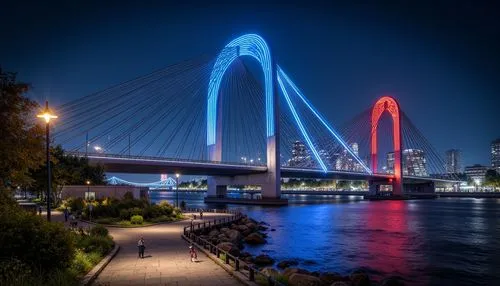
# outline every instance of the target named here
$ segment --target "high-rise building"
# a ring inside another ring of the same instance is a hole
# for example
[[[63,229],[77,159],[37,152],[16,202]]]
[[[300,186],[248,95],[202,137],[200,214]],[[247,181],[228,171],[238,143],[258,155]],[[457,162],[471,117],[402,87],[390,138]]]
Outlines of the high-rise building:
[[[500,138],[498,138],[491,143],[491,164],[493,169],[496,170],[500,175]]]
[[[450,149],[445,152],[446,162],[446,172],[449,174],[457,173],[461,173],[462,172],[461,159],[461,151],[457,149]]]
[[[288,161],[288,166],[293,167],[312,167],[312,161],[308,151],[305,145],[305,144],[300,141],[296,141],[293,143],[292,150],[292,155],[290,159]]]
[[[386,155],[386,173],[393,174],[394,172],[394,152],[388,152]]]
[[[476,185],[479,186],[483,184],[485,180],[485,176],[488,169],[488,168],[489,167],[478,164],[474,164],[476,165],[465,167],[465,173],[470,180]]]
[[[349,171],[362,172],[363,168],[346,149],[343,149],[340,154],[339,154],[335,160],[335,168],[338,170]],[[359,156],[359,147],[357,143],[352,143],[350,146],[353,152],[356,156]]]
[[[405,149],[402,153],[403,160],[402,165],[403,171],[403,175],[416,176],[428,176],[427,168],[427,164],[424,151],[419,149]]]

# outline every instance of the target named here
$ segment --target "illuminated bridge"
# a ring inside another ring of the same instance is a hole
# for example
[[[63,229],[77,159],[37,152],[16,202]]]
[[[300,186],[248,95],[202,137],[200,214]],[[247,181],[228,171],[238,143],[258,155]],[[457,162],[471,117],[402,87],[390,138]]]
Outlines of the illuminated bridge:
[[[401,195],[404,191],[429,190],[437,182],[457,183],[457,176],[445,175],[444,162],[429,142],[415,126],[393,97],[383,95],[375,103],[338,129],[330,124],[281,66],[276,63],[267,43],[257,34],[247,34],[230,41],[222,50],[214,54],[206,54],[175,64],[62,105],[57,111],[60,115],[60,124],[55,126],[55,141],[76,156],[88,157],[90,162],[104,165],[107,172],[160,174],[165,173],[177,173],[208,176],[208,197],[224,197],[229,185],[257,185],[261,187],[263,199],[275,200],[280,198],[281,177],[351,180],[368,180],[371,192],[376,193],[384,186],[390,186],[394,195]],[[389,138],[391,151],[380,156],[378,134],[384,134],[383,139]],[[390,128],[384,128],[382,124],[384,116],[391,120]]]

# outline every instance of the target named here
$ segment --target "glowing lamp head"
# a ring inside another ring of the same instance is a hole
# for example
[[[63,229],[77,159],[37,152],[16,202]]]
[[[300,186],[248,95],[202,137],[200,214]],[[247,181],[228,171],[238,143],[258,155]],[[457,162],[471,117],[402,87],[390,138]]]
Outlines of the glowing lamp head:
[[[87,180],[86,183],[88,185],[90,185],[91,181],[90,183],[90,180]]]
[[[42,114],[38,114],[37,117],[39,118],[43,118],[47,124],[48,123],[49,123],[51,119],[59,118],[58,117],[58,116],[51,114],[49,109],[48,106],[48,101],[46,101],[46,104],[44,112]]]
[[[179,175],[181,174],[177,173],[175,174],[176,178],[179,178],[181,176]]]

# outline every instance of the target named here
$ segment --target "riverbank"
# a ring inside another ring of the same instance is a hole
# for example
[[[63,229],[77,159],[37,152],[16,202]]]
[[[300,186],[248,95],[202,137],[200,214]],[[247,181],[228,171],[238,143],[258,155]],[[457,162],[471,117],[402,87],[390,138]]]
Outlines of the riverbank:
[[[307,264],[317,264],[314,260],[305,261],[304,266],[298,267],[303,261],[292,259],[279,261],[267,254],[263,253],[256,255],[243,251],[248,247],[254,245],[265,245],[268,237],[272,236],[275,229],[263,221],[259,222],[244,215],[241,219],[230,221],[215,221],[211,224],[195,225],[184,230],[184,237],[194,243],[216,261],[220,260],[220,264],[227,270],[237,277],[241,276],[243,281],[256,281],[267,285],[267,281],[271,279],[280,285],[331,285],[335,282],[337,286],[348,285],[404,285],[404,281],[401,277],[393,276],[377,281],[371,277],[365,269],[357,269],[348,274],[341,274],[337,272],[330,272],[310,271],[305,268]]]

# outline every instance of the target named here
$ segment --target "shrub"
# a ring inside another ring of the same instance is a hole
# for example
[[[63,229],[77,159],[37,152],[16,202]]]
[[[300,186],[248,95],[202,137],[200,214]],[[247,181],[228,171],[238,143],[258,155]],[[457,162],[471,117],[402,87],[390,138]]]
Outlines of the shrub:
[[[94,220],[96,221],[94,222],[101,224],[112,224],[116,223],[119,219],[115,218],[99,218]]]
[[[100,255],[104,255],[108,253],[113,247],[114,243],[110,236],[92,236],[82,235],[78,240],[78,246],[83,252],[87,253],[96,252],[100,254]]]
[[[70,198],[72,199],[68,199],[67,205],[71,208],[71,212],[80,212],[84,209],[85,205],[83,198]]]
[[[144,218],[149,219],[157,218],[158,217],[162,216],[162,208],[157,205],[153,205],[146,207],[143,212]]]
[[[128,220],[130,217],[130,211],[127,209],[124,209],[120,210],[120,218],[124,220]]]
[[[173,220],[173,218],[169,216],[161,215],[163,216],[156,217],[149,220],[153,223],[166,222],[174,221]]]
[[[39,217],[31,215],[17,206],[2,206],[0,210],[0,249],[0,253],[5,257],[17,258],[22,262],[30,266],[32,270],[38,270],[47,272],[68,267],[74,256],[75,251],[74,244],[70,231],[66,230],[62,224],[50,223]]]
[[[0,260],[0,285],[6,285],[21,284],[28,281],[31,275],[31,270],[29,266],[21,261],[17,259],[13,258],[9,258]]]
[[[90,234],[92,236],[100,236],[104,237],[108,236],[109,231],[103,226],[101,225],[97,225],[92,228],[91,227]]]
[[[144,219],[143,218],[141,215],[136,215],[132,216],[130,220],[132,224],[143,224]]]
[[[167,215],[168,216],[172,215],[173,211],[174,211],[174,207],[171,205],[166,201],[161,201],[158,206],[160,207],[163,215]]]
[[[141,208],[135,207],[130,209],[129,208],[130,215],[133,216],[139,215],[142,216],[143,214],[143,210]]]

